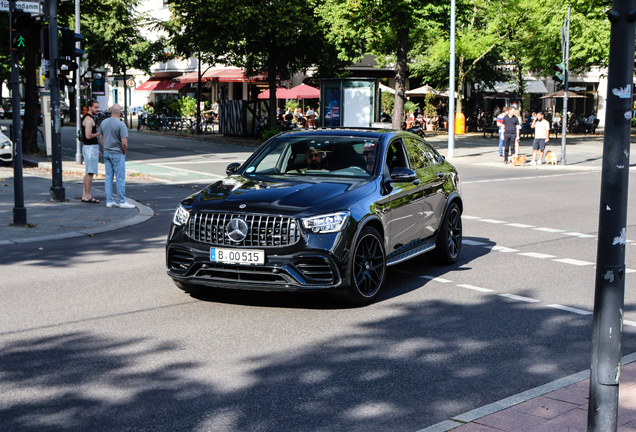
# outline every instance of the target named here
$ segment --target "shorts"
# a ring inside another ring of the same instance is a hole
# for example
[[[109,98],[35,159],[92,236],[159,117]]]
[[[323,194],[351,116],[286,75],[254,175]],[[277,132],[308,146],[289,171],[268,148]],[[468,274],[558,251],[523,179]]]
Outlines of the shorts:
[[[98,172],[99,146],[100,145],[83,145],[82,152],[84,159],[86,174],[97,174]]]
[[[544,150],[546,145],[546,140],[544,139],[539,139],[535,138],[533,142],[533,150]]]

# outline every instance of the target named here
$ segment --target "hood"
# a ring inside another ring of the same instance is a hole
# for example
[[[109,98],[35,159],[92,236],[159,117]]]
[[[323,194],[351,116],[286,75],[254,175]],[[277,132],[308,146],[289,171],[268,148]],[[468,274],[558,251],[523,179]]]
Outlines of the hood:
[[[334,178],[306,181],[297,181],[297,179],[255,179],[238,176],[232,176],[211,184],[201,191],[184,200],[183,204],[199,211],[231,211],[251,213],[258,212],[285,214],[297,214],[301,213],[314,214],[345,209],[352,203],[375,190],[375,183],[368,179],[350,179]]]

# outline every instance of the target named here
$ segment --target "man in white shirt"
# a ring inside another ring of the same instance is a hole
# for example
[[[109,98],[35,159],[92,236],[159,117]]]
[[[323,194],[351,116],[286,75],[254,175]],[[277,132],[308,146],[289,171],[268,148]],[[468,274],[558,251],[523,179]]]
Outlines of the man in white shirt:
[[[532,160],[528,165],[541,165],[545,150],[545,146],[549,141],[550,123],[544,119],[543,112],[537,112],[531,126],[535,130],[534,135]],[[537,155],[537,151],[540,151],[538,160],[535,161]]]

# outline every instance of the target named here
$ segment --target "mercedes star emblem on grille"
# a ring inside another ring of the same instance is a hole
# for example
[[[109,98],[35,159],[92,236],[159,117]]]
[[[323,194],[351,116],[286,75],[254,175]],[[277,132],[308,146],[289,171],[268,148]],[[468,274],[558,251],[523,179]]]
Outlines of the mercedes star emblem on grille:
[[[248,227],[245,221],[238,218],[233,219],[227,224],[226,229],[227,237],[232,241],[237,243],[244,240],[248,233]]]
[[[241,204],[240,203],[239,208],[242,209],[246,208],[246,204]]]

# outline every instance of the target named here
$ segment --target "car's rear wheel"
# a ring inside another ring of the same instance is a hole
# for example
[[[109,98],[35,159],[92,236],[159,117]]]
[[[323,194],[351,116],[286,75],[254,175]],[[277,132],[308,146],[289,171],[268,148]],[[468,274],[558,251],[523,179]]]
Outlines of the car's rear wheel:
[[[450,265],[456,263],[459,257],[462,245],[462,230],[461,211],[459,207],[456,203],[451,203],[446,212],[437,236],[436,247],[434,250],[426,254],[427,258],[431,261],[438,264]]]
[[[334,298],[343,303],[359,306],[370,304],[376,299],[384,282],[386,270],[386,256],[382,238],[375,229],[369,227],[364,229],[360,234],[353,250],[353,255],[351,265],[351,285],[342,291],[338,291],[333,293]]]

